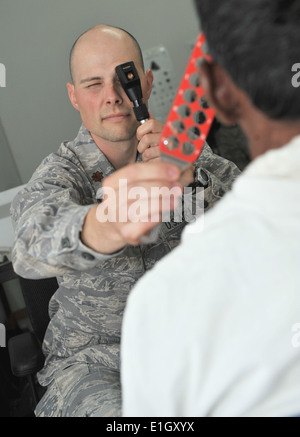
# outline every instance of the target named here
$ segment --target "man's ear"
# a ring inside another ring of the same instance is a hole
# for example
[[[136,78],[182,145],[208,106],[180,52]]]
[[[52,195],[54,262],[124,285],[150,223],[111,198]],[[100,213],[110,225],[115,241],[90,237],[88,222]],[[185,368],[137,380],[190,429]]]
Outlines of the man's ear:
[[[214,108],[216,115],[224,124],[231,125],[237,123],[240,117],[240,92],[224,69],[219,65],[215,63],[210,63],[203,61],[199,66],[201,85],[203,86],[205,93],[205,97],[210,106]]]
[[[79,106],[78,106],[75,94],[75,89],[74,84],[73,84],[69,82],[68,81],[67,86],[69,98],[74,108],[79,111]]]
[[[153,78],[153,73],[149,68],[145,73],[147,87],[146,94],[145,98],[148,100],[149,99],[151,94],[153,81],[154,77]]]

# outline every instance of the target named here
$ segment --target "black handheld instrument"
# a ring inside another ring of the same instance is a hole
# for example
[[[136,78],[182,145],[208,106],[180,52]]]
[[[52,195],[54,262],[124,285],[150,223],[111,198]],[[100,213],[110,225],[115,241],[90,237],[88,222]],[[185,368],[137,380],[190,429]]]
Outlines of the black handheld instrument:
[[[122,86],[125,92],[130,100],[134,104],[133,110],[137,120],[142,123],[149,119],[149,115],[147,107],[143,101],[143,97],[140,79],[133,61],[129,61],[116,67],[116,72]]]
[[[116,67],[116,72],[122,86],[126,94],[130,100],[134,104],[133,109],[136,119],[142,124],[150,118],[149,113],[147,107],[143,101],[142,89],[139,76],[133,61],[129,61]],[[140,240],[142,244],[153,243],[157,240],[160,230],[160,226],[156,225],[147,235],[142,236]]]

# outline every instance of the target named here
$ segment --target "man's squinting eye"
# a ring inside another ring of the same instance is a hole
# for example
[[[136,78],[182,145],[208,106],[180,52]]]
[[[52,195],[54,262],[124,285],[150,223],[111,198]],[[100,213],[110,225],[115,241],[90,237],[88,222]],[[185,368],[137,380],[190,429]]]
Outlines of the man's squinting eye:
[[[94,83],[87,86],[87,88],[89,88],[95,86],[99,86],[102,84],[99,82],[95,83]]]

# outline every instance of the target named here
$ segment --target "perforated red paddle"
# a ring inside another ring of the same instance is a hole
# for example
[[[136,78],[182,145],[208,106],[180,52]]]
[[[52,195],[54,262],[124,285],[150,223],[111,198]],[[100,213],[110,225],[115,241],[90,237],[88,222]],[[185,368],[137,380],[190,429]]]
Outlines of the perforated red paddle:
[[[198,38],[189,61],[167,119],[159,144],[162,160],[171,162],[179,166],[182,170],[194,162],[199,157],[205,142],[214,118],[215,114],[213,109],[209,107],[203,96],[204,92],[200,82],[198,64],[203,58],[211,62],[211,57],[207,53],[205,37],[202,32]]]

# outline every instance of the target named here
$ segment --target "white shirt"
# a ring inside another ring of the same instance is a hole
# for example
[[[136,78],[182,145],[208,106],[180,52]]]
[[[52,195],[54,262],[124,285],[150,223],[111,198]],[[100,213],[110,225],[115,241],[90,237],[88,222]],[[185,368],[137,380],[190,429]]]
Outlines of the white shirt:
[[[290,416],[300,414],[300,266],[300,137],[296,137],[286,147],[270,151],[253,161],[235,183],[232,190],[205,216],[203,231],[200,220],[186,228],[181,245],[162,260],[141,279],[130,294],[124,316],[121,350],[121,368],[124,416],[172,417],[227,416]]]

